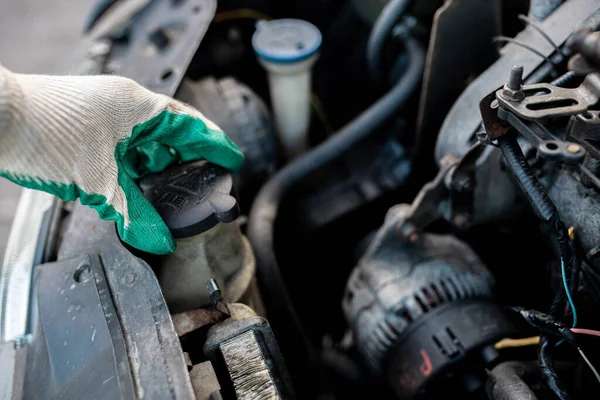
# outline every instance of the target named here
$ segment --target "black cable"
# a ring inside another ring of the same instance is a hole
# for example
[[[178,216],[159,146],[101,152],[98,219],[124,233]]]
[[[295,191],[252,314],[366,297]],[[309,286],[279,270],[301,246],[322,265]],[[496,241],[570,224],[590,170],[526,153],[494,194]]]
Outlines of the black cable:
[[[560,322],[554,317],[551,315],[535,310],[524,309],[519,307],[513,307],[512,310],[518,313],[531,325],[540,330],[541,334],[550,337],[563,340],[577,348],[578,347],[577,338],[568,326]]]
[[[579,286],[579,281],[582,262],[581,253],[578,248],[577,235],[571,240],[569,241],[571,254],[572,254],[571,271],[570,279],[569,281],[570,285],[570,289],[573,296],[576,296]]]
[[[383,80],[382,53],[386,40],[394,26],[404,13],[410,3],[410,0],[391,0],[384,8],[374,24],[369,37],[367,47],[367,60],[370,76],[376,83],[381,84]]]
[[[566,276],[571,277],[571,254],[567,231],[561,220],[557,209],[526,160],[513,132],[498,139],[498,143],[508,166],[522,191],[528,200],[537,216],[554,230],[559,247],[561,262],[566,264]],[[559,399],[564,400],[569,398],[562,386],[555,371],[551,356],[550,339],[551,330],[539,328],[543,330],[540,339],[539,361],[543,378],[548,388],[552,390]],[[562,284],[557,291],[550,310],[551,315],[558,318],[564,309],[566,289]]]
[[[555,231],[559,228],[561,224],[558,211],[556,207],[537,178],[524,156],[514,134],[512,132],[498,139],[499,146],[506,160],[507,164],[519,186],[527,198],[537,216],[543,221],[551,226]]]
[[[288,190],[299,183],[310,174],[337,159],[358,142],[371,134],[399,110],[418,86],[424,66],[424,52],[420,44],[413,38],[407,38],[404,42],[409,61],[406,72],[392,88],[389,92],[338,132],[308,153],[301,156],[280,170],[262,187],[254,201],[249,215],[248,236],[256,256],[257,276],[263,298],[275,333],[279,332],[278,339],[285,356],[286,352],[298,350],[298,346],[305,345],[308,358],[311,346],[303,334],[303,330],[287,291],[276,260],[273,243],[274,225],[280,202]]]
[[[538,356],[538,360],[542,377],[547,387],[555,394],[558,399],[563,400],[569,399],[569,395],[564,388],[557,375],[552,355],[557,339],[564,340],[579,349],[577,342],[576,335],[571,331],[569,327],[557,321],[553,316],[535,310],[531,310],[515,307],[512,310],[519,313],[529,324],[540,330],[540,343]],[[563,304],[558,295],[555,299],[551,308],[554,308],[557,303]]]
[[[556,72],[556,65],[551,58],[545,55],[541,52],[528,44],[516,39],[504,36],[497,36],[492,39],[495,42],[506,42],[511,43],[524,48],[528,50],[541,57],[553,67],[554,72]]]
[[[518,14],[518,19],[525,23],[525,24],[530,26],[534,29],[544,37],[544,39],[552,45],[556,52],[562,56],[563,59],[565,56],[561,50],[560,48],[538,24],[530,19],[526,16],[522,14],[520,14],[519,16]]]
[[[535,175],[524,156],[513,133],[510,133],[498,139],[498,144],[515,179],[539,218],[550,226],[554,230],[559,247],[561,257],[561,261],[565,263],[567,277],[571,277],[571,264],[572,266],[571,254],[567,231],[559,216],[558,210]]]
[[[538,356],[538,360],[540,367],[541,373],[545,383],[548,387],[555,395],[560,400],[569,400],[570,398],[559,379],[556,372],[553,358],[550,354],[554,347],[553,343],[545,334],[540,337],[540,344]]]

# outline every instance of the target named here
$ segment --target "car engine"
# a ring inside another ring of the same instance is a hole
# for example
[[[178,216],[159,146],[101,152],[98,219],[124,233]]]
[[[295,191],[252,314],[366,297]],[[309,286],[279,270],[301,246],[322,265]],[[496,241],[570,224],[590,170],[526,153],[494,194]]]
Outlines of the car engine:
[[[0,387],[6,399],[344,399],[348,398],[415,399],[597,399],[600,393],[600,252],[600,2],[591,0],[104,0],[97,3],[86,24],[77,74],[114,74],[129,77],[151,90],[191,104],[225,131],[246,156],[245,166],[235,174],[203,160],[176,164],[138,181],[140,192],[153,204],[177,240],[177,251],[165,256],[148,255],[120,241],[114,222],[101,220],[93,210],[76,203],[64,203],[44,193],[27,190],[22,194],[0,275],[0,357],[3,370]]]

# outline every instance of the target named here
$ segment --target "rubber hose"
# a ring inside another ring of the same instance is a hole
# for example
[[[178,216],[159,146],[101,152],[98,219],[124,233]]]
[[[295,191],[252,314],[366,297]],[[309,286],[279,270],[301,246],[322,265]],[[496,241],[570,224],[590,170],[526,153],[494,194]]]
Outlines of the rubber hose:
[[[410,0],[391,0],[383,9],[374,24],[369,37],[367,47],[367,60],[369,72],[372,78],[376,83],[381,84],[383,79],[382,53],[386,40],[396,23],[404,13],[410,3]]]
[[[254,250],[257,264],[257,277],[269,316],[275,331],[280,333],[278,340],[284,352],[288,349],[297,349],[300,344],[308,344],[281,275],[275,256],[273,243],[274,225],[280,202],[288,190],[310,174],[337,159],[356,143],[370,134],[384,123],[402,107],[412,93],[416,90],[422,74],[425,58],[423,49],[415,39],[407,38],[404,42],[409,61],[406,72],[390,90],[390,91],[338,132],[308,153],[301,156],[280,170],[261,188],[251,208],[248,225],[248,236]]]
[[[547,336],[540,336],[540,346],[538,358],[543,379],[548,387],[556,396],[559,400],[566,400],[571,399],[561,383],[555,371],[554,361],[553,360],[550,353],[554,346],[548,338]]]
[[[490,371],[488,380],[486,384],[486,391],[490,400],[537,400],[536,396],[529,386],[524,380],[525,377],[535,376],[539,376],[539,366],[534,362],[509,361],[500,364]]]
[[[550,84],[555,86],[562,87],[566,87],[575,81],[578,77],[579,76],[574,73],[575,72],[569,71],[559,77],[550,82]]]

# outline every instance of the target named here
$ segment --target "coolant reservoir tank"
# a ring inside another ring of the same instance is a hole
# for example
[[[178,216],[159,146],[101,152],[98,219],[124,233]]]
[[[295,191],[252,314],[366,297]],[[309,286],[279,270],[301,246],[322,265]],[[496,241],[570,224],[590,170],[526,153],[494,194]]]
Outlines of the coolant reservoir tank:
[[[254,256],[248,241],[241,232],[236,220],[239,215],[239,207],[233,194],[234,188],[232,175],[225,169],[205,161],[199,161],[174,167],[160,174],[154,175],[143,179],[140,185],[141,189],[157,210],[175,237],[177,245],[176,252],[164,257],[157,273],[163,294],[172,313],[184,312],[211,304],[205,283],[212,278],[217,280],[222,291],[224,300],[228,302],[243,302],[253,307],[255,268]]]
[[[279,139],[288,159],[292,159],[308,149],[308,134],[310,119],[311,85],[312,68],[318,57],[318,52],[323,38],[318,28],[306,21],[295,19],[281,19],[270,21],[259,21],[252,39],[252,44],[259,61],[268,73],[269,87]]]

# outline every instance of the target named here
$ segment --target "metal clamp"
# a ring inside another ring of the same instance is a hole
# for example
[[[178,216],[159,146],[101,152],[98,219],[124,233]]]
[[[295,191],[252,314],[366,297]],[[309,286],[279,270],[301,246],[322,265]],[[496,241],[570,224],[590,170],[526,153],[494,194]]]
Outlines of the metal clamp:
[[[563,88],[544,83],[521,86],[525,96],[522,100],[517,101],[508,97],[503,93],[503,89],[496,91],[496,97],[501,107],[506,109],[521,118],[529,120],[534,120],[552,117],[568,116],[585,112],[591,106],[597,103],[600,99],[600,73],[587,74],[587,76],[581,85],[577,88]]]

